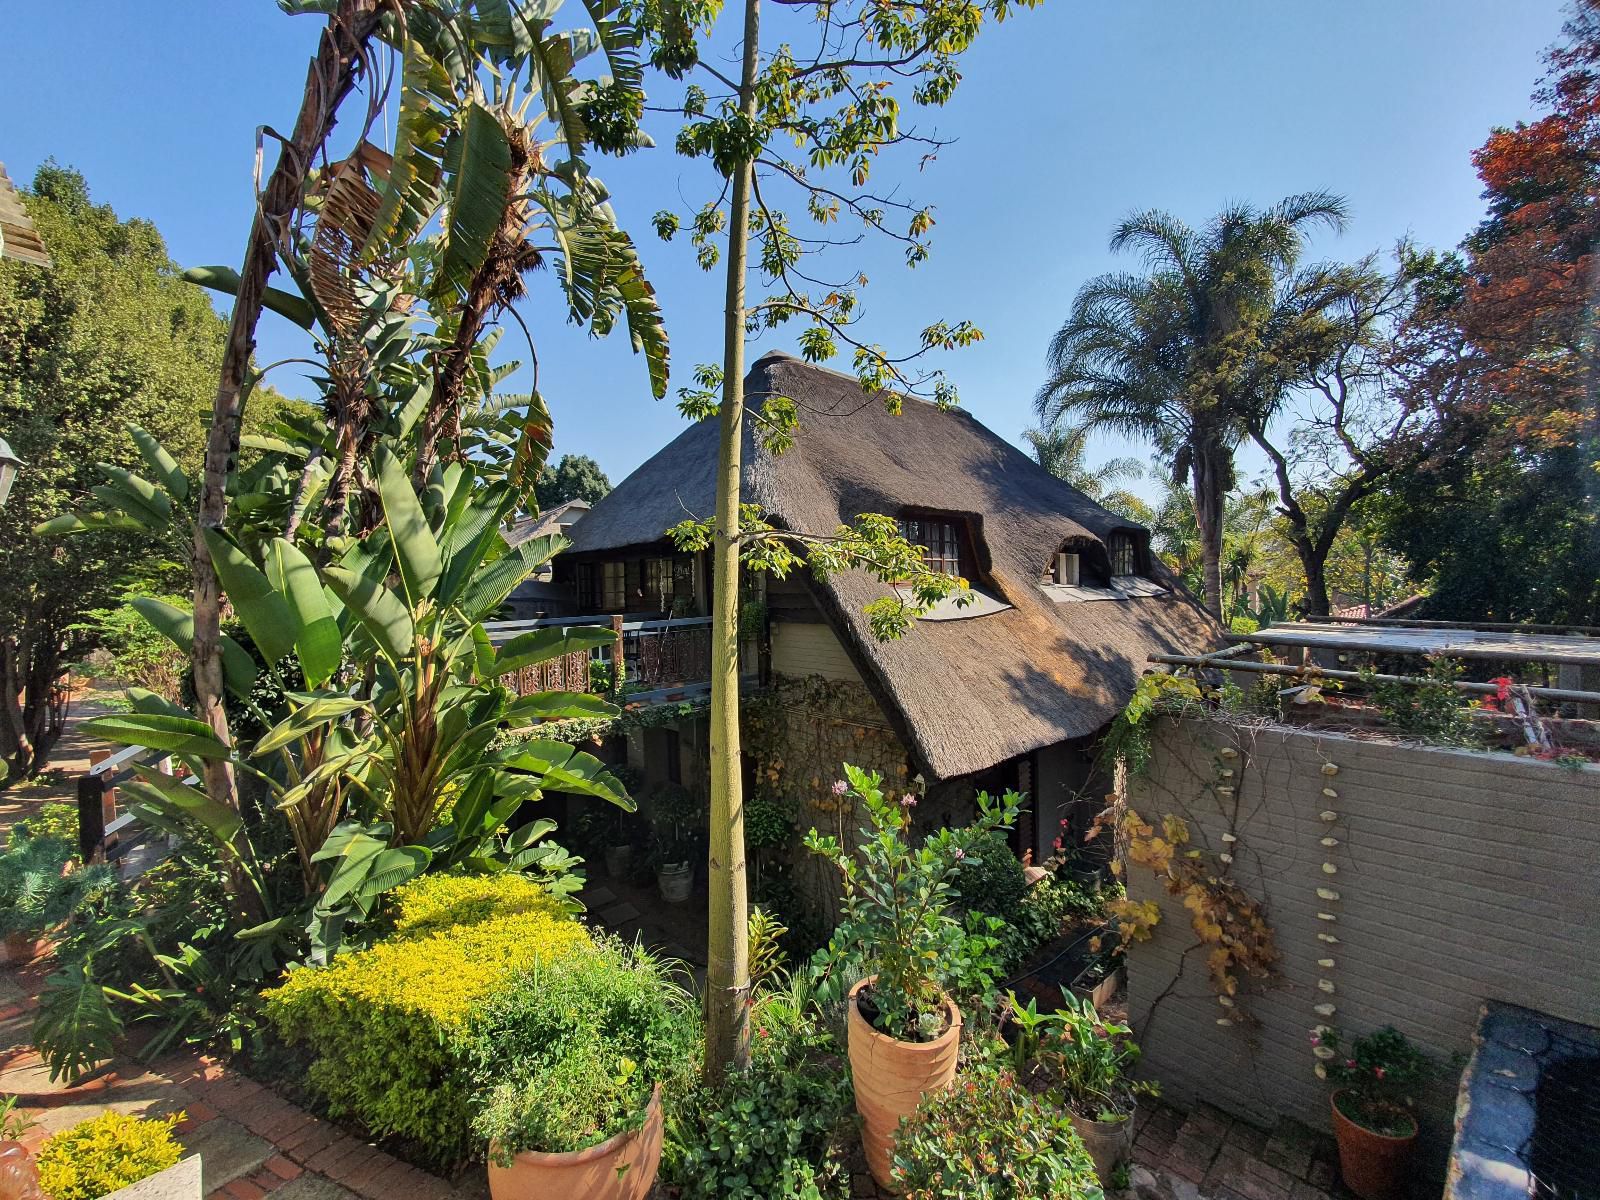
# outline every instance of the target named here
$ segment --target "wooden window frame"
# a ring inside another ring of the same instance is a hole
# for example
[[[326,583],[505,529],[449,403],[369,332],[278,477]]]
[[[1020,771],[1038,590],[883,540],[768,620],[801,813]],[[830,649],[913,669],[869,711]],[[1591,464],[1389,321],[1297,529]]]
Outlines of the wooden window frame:
[[[1109,571],[1112,579],[1136,576],[1140,574],[1140,557],[1137,539],[1131,534],[1126,532],[1113,532],[1107,540],[1107,549]]]
[[[975,565],[973,541],[966,521],[959,516],[934,512],[911,511],[900,515],[896,520],[900,536],[910,543],[924,548],[923,563],[930,571],[962,578],[972,579],[971,567]],[[932,545],[928,529],[930,525],[938,527],[938,547]],[[919,528],[914,534],[910,527],[914,524]]]

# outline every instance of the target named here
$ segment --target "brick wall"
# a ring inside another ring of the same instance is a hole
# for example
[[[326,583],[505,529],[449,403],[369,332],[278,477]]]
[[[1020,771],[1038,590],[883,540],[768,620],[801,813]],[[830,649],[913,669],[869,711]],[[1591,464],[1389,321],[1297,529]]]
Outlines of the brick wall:
[[[1275,979],[1240,995],[1259,1026],[1218,1026],[1227,1013],[1216,1001],[1188,914],[1145,867],[1129,866],[1131,898],[1160,901],[1164,913],[1151,940],[1129,949],[1128,1008],[1145,1050],[1144,1070],[1179,1104],[1202,1099],[1259,1124],[1285,1113],[1327,1128],[1327,1085],[1314,1076],[1309,1031],[1323,1021],[1356,1035],[1389,1023],[1443,1058],[1467,1051],[1482,1000],[1505,1000],[1586,1024],[1600,1024],[1600,766],[1577,770],[1507,755],[1427,748],[1296,729],[1165,718],[1157,725],[1151,770],[1129,781],[1128,803],[1149,822],[1174,812],[1188,822],[1192,845],[1213,854],[1232,850],[1234,878],[1265,905],[1281,958]],[[1456,1071],[1423,1095],[1424,1146],[1436,1162],[1449,1142]],[[1331,1018],[1314,1013],[1315,1004],[1335,1004]],[[1318,887],[1338,893],[1337,901],[1318,897]]]

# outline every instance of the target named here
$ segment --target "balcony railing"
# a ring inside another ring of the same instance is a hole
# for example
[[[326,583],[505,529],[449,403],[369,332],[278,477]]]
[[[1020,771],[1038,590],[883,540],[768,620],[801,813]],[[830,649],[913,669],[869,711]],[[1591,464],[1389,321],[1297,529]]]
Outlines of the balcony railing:
[[[611,626],[619,636],[613,645],[567,655],[526,669],[509,683],[518,694],[549,690],[588,691],[590,662],[610,664],[614,680],[619,663],[622,667],[621,676],[630,702],[646,702],[692,696],[710,688],[710,617],[632,620],[614,614],[488,623],[485,628],[496,645],[535,629],[569,626]]]

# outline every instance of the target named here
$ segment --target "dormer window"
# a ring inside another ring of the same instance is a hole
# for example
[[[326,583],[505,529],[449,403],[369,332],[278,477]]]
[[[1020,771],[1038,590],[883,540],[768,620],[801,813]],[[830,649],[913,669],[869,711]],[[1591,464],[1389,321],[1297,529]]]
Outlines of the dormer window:
[[[901,536],[909,543],[923,548],[923,561],[929,571],[958,577],[965,577],[962,561],[961,532],[957,523],[946,519],[919,516],[899,518],[898,523]]]
[[[1111,573],[1113,577],[1129,576],[1137,574],[1137,549],[1133,537],[1127,533],[1117,532],[1110,536],[1108,545]]]

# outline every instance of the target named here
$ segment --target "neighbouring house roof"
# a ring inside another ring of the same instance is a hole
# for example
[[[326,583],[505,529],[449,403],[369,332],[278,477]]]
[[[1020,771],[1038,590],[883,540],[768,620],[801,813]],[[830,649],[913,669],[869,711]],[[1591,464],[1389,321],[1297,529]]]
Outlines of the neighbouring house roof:
[[[922,620],[898,642],[875,641],[861,609],[886,588],[862,569],[842,573],[812,587],[880,700],[905,733],[919,765],[937,779],[969,774],[1035,749],[1096,732],[1126,703],[1150,653],[1190,653],[1219,645],[1221,631],[1153,556],[1148,575],[1159,587],[1131,588],[1104,603],[1074,602],[1078,597],[1050,594],[1039,581],[1061,546],[1105,554],[1105,540],[1119,529],[1144,540],[1146,532],[1066,485],[966,413],[907,398],[900,416],[891,415],[852,378],[781,354],[767,354],[748,373],[747,400],[757,406],[767,395],[789,395],[800,404],[801,429],[791,450],[776,456],[759,446],[747,421],[743,499],[761,507],[776,524],[810,532],[827,532],[861,514],[927,510],[963,515],[980,545],[973,581],[999,603],[968,619]],[[657,542],[671,524],[712,513],[718,430],[712,421],[692,426],[618,485],[571,533],[575,554],[611,550]]]
[[[574,499],[555,506],[537,515],[514,522],[506,534],[509,544],[516,545],[533,538],[553,533],[563,532],[577,523],[592,508],[589,503],[580,499]]]
[[[0,164],[0,256],[14,259],[45,267],[51,266],[51,260],[43,241],[39,236],[2,164]]]

